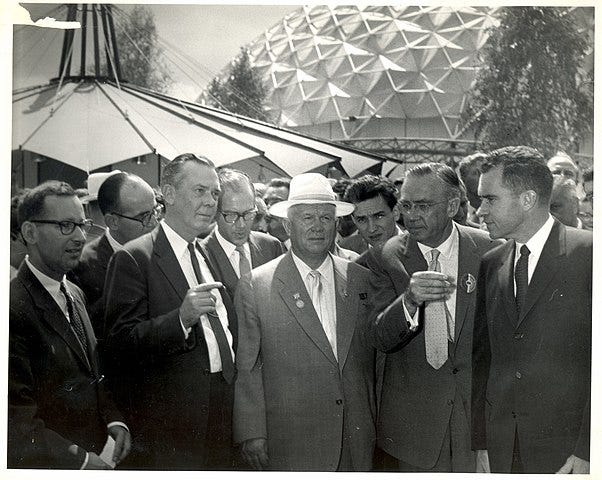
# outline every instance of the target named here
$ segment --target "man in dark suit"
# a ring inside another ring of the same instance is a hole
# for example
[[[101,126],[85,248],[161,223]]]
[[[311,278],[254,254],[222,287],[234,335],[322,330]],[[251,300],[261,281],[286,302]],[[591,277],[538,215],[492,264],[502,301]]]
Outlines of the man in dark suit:
[[[460,203],[460,186],[458,177],[452,168],[438,163],[418,165],[407,172],[400,194],[399,205],[408,234],[394,236],[383,246],[381,262],[383,271],[378,272],[379,302],[369,335],[375,347],[386,354],[381,403],[377,427],[379,447],[396,459],[392,468],[404,471],[475,472],[476,465],[470,442],[471,356],[476,279],[481,256],[494,245],[485,232],[456,224],[453,220]]]
[[[216,219],[217,226],[201,243],[201,247],[206,255],[216,266],[218,279],[224,284],[233,299],[239,278],[252,269],[280,256],[284,251],[284,246],[280,241],[270,235],[259,232],[250,231],[256,212],[254,187],[250,179],[245,173],[231,169],[221,169],[218,173],[221,191],[218,203],[218,211]]]
[[[371,469],[374,444],[374,419],[376,411],[374,391],[374,350],[364,343],[365,322],[371,307],[372,297],[367,270],[332,254],[329,250],[336,233],[336,217],[351,213],[353,206],[337,200],[326,178],[317,173],[306,173],[292,178],[289,200],[271,206],[270,213],[289,220],[285,223],[293,246],[285,255],[257,268],[240,279],[236,302],[240,320],[240,342],[237,354],[238,377],[236,384],[234,419],[235,438],[241,443],[244,458],[256,469],[306,471],[365,471]]]
[[[138,456],[132,467],[167,470],[216,469],[231,469],[233,458],[231,415],[233,397],[234,365],[233,360],[236,343],[236,318],[227,292],[215,278],[215,267],[209,259],[204,258],[196,244],[197,236],[213,221],[220,192],[218,177],[212,162],[192,154],[184,154],[177,157],[164,168],[161,182],[166,208],[165,216],[158,228],[132,241],[114,254],[109,265],[105,290],[105,302],[108,357],[113,370],[118,373],[119,396],[132,427],[139,435],[134,437],[134,453]]]
[[[391,181],[385,178],[372,175],[366,175],[352,181],[346,189],[343,200],[354,204],[355,208],[351,216],[358,230],[359,234],[369,246],[355,262],[369,269],[374,269],[376,260],[373,248],[380,249],[392,236],[401,234],[401,230],[396,223],[400,213],[397,200],[398,190]],[[344,240],[340,243],[344,247]]]
[[[85,245],[79,264],[70,274],[69,278],[82,289],[86,297],[90,317],[97,339],[102,339],[102,330],[104,322],[103,293],[107,268],[110,258],[114,251],[121,249],[124,244],[152,230],[156,225],[156,204],[154,191],[145,181],[136,175],[124,172],[119,172],[104,180],[99,189],[97,201],[107,227],[104,233]]]
[[[567,227],[551,217],[549,210],[553,179],[538,151],[528,147],[505,147],[490,153],[481,168],[479,192],[482,202],[478,212],[486,224],[492,238],[507,238],[507,243],[489,252],[483,258],[479,274],[473,348],[473,402],[472,412],[473,448],[478,451],[480,471],[528,473],[589,473],[591,351],[592,233]]]
[[[50,180],[26,193],[19,207],[19,217],[23,239],[26,243],[28,255],[20,266],[17,276],[11,283],[10,299],[9,360],[8,468],[109,469],[124,458],[130,450],[130,434],[106,392],[104,378],[99,372],[95,337],[86,312],[83,294],[75,285],[65,279],[65,275],[77,264],[86,238],[85,233],[91,226],[91,220],[85,219],[82,205],[69,184]],[[115,448],[110,458],[99,456],[109,436],[115,440]]]

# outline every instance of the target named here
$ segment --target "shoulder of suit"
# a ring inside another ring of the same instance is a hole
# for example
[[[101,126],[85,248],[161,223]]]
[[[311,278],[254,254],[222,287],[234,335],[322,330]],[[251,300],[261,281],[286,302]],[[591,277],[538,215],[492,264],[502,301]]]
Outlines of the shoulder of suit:
[[[492,239],[487,231],[477,228],[469,226],[456,224],[459,231],[462,234],[468,235],[478,246],[480,248],[487,250],[494,248],[506,242],[500,239]]]
[[[265,277],[271,278],[274,274],[281,263],[285,257],[285,254],[271,260],[264,264],[254,268],[253,267],[252,274],[253,279],[261,279]]]
[[[263,243],[269,244],[275,246],[280,246],[281,242],[276,238],[271,235],[262,232],[254,231],[250,231],[250,239],[252,238],[254,242]]]
[[[124,245],[122,250],[117,250],[116,254],[123,251],[128,252],[133,255],[138,252],[150,253],[154,247],[158,233],[159,226],[158,228],[141,236],[128,242]]]

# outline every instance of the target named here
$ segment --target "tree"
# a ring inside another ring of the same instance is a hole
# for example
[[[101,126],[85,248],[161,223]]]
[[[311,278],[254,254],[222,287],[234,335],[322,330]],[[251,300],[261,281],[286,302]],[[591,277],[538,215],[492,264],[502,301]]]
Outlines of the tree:
[[[158,37],[153,13],[146,7],[142,5],[136,5],[124,21],[119,22],[116,26],[116,37],[119,53],[121,70],[124,79],[133,84],[160,92],[167,92],[172,82],[169,72],[162,59],[162,50],[158,43]]]
[[[225,109],[230,112],[263,121],[270,120],[264,109],[266,97],[266,90],[260,78],[252,68],[248,50],[243,47],[240,53],[232,62],[225,78],[215,77],[202,97],[206,98],[208,104],[217,108]]]
[[[593,82],[581,67],[588,47],[569,8],[533,7],[512,7],[503,9],[499,17],[501,24],[492,29],[487,43],[482,50],[483,65],[479,72],[463,120],[472,124],[477,138],[493,148],[521,144],[536,147],[545,155],[551,156],[558,150],[575,151],[583,137],[592,130],[593,116]]]

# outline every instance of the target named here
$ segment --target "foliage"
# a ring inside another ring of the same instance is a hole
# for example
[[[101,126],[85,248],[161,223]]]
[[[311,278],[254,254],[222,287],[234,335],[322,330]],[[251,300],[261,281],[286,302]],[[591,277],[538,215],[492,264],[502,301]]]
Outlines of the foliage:
[[[478,139],[494,148],[502,146],[524,144],[538,148],[544,155],[551,156],[558,150],[575,151],[584,136],[591,131],[593,120],[593,80],[581,69],[587,48],[587,44],[569,9],[544,7],[512,7],[502,9],[500,16],[500,25],[491,29],[488,41],[482,50],[483,66],[480,70],[463,121],[470,121]]]
[[[171,85],[172,81],[168,71],[162,59],[162,50],[158,43],[158,37],[153,13],[146,7],[142,5],[136,5],[127,17],[127,22],[119,22],[116,26],[116,34],[122,75],[127,82],[163,93],[167,91]]]
[[[241,53],[231,62],[226,78],[215,77],[211,82],[205,93],[202,97],[206,98],[209,105],[262,121],[270,121],[264,108],[266,97],[266,90],[260,78],[252,68],[248,50],[241,48]]]

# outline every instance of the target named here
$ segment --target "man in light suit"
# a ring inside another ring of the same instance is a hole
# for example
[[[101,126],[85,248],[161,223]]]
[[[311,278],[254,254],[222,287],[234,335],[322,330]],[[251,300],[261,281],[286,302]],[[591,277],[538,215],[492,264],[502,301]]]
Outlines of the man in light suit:
[[[487,225],[491,237],[510,239],[507,243],[489,252],[483,257],[478,283],[473,349],[473,401],[472,414],[473,446],[478,452],[480,470],[507,473],[589,473],[591,351],[592,233],[567,227],[551,217],[549,210],[553,179],[538,151],[528,147],[505,147],[490,153],[481,168],[479,195],[482,200],[478,213]]]
[[[134,436],[134,452],[137,458],[130,467],[164,470],[232,469],[234,456],[231,434],[231,416],[233,396],[234,365],[233,361],[236,344],[236,318],[228,294],[215,279],[215,269],[210,260],[203,257],[196,244],[197,236],[213,221],[220,192],[218,177],[211,160],[192,154],[182,154],[166,165],[162,173],[162,192],[167,206],[165,216],[158,228],[130,242],[112,256],[107,275],[105,302],[108,359],[113,371],[118,375],[119,396],[133,428],[139,434]]]
[[[235,389],[234,428],[235,439],[242,444],[242,453],[247,462],[257,469],[308,471],[365,471],[371,469],[375,436],[374,423],[376,410],[374,394],[374,350],[365,344],[363,324],[370,310],[372,297],[368,270],[328,253],[336,232],[336,217],[351,213],[353,206],[337,200],[327,179],[320,174],[308,173],[293,177],[289,200],[271,206],[270,213],[284,219],[291,241],[291,250],[284,255],[256,269],[240,280],[236,300],[239,319],[240,342],[237,357],[238,376]]]
[[[121,249],[124,244],[152,230],[156,225],[156,203],[154,191],[144,180],[137,176],[126,172],[119,172],[104,180],[99,188],[97,201],[107,227],[102,235],[87,243],[83,251],[78,266],[70,273],[69,278],[82,289],[86,297],[90,316],[97,338],[102,339],[102,330],[104,323],[103,293],[107,268],[110,258],[114,251]]]
[[[66,280],[65,274],[77,265],[86,237],[85,233],[92,225],[91,220],[85,219],[82,205],[71,186],[63,182],[48,181],[25,193],[19,207],[21,233],[26,244],[28,255],[20,266],[17,276],[11,283],[10,298],[8,425],[8,468],[110,469],[110,462],[120,463],[130,450],[130,434],[105,389],[104,378],[99,371],[95,337],[86,311],[84,297],[78,287]],[[116,441],[112,458],[99,458],[109,435]]]
[[[218,175],[221,189],[216,220],[217,226],[200,244],[207,257],[216,265],[218,278],[224,284],[233,299],[239,278],[252,269],[278,257],[284,252],[284,246],[280,241],[270,235],[259,232],[250,231],[257,211],[255,204],[255,191],[250,178],[244,173],[236,170],[224,168],[219,170]]]
[[[481,256],[494,245],[485,232],[453,223],[460,201],[460,182],[454,170],[442,164],[431,163],[417,166],[409,170],[401,187],[399,205],[408,234],[394,236],[384,245],[378,273],[379,302],[369,335],[375,347],[386,354],[381,401],[377,426],[378,446],[395,459],[389,468],[402,471],[475,472],[475,456],[470,444],[470,417],[472,330],[476,294],[475,285]]]

